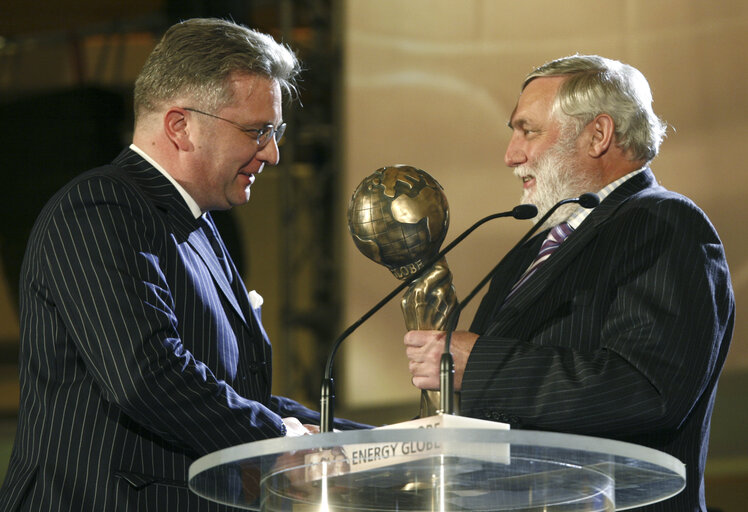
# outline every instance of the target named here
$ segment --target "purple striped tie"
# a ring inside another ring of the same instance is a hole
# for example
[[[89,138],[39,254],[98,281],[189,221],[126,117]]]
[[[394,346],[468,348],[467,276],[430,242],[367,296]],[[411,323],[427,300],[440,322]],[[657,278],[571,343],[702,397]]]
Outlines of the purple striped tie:
[[[534,274],[538,267],[548,259],[551,255],[571,233],[573,229],[567,222],[563,222],[552,229],[545,240],[542,244],[538,255],[519,280],[515,283],[507,297],[511,297],[519,287],[523,284]]]

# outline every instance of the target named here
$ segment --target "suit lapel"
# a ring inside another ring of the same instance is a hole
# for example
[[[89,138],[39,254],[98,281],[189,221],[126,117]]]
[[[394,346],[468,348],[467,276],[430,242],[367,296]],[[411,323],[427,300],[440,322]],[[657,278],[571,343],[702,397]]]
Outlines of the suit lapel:
[[[245,313],[238,300],[238,296],[230,284],[223,268],[218,261],[209,240],[201,227],[196,224],[194,229],[188,236],[187,241],[203,261],[216,284],[237,314],[241,317],[242,321],[249,327]],[[240,281],[232,262],[231,266],[235,275],[233,281],[236,283]]]
[[[561,245],[547,262],[540,266],[532,277],[504,302],[503,301],[514,283],[511,279],[506,279],[501,293],[497,295],[499,308],[494,309],[493,323],[485,334],[497,335],[500,329],[511,327],[517,317],[518,312],[527,310],[545,293],[547,289],[568,266],[573,263],[580,252],[584,250],[597,235],[601,226],[634,194],[654,184],[654,177],[648,168],[644,171],[626,181],[612,192],[582,223]],[[531,262],[537,253],[537,249],[528,259],[527,255],[518,260],[521,266],[520,275]],[[535,238],[536,242],[531,245],[539,247],[538,237],[545,238],[547,231]],[[517,272],[507,272],[506,276],[513,276]]]
[[[253,316],[245,291],[243,295],[239,292],[244,288],[235,266],[230,262],[237,286],[235,291],[229,283],[225,273],[217,259],[209,240],[182,197],[173,185],[164,175],[131,149],[126,149],[114,160],[114,164],[123,168],[153,202],[155,206],[166,214],[178,241],[186,241],[204,263],[215,283],[247,328],[252,329],[248,314]]]
[[[481,332],[486,322],[490,323],[492,318],[496,317],[503,306],[506,297],[515,283],[531,263],[537,254],[543,241],[547,234],[548,230],[536,235],[519,247],[514,248],[504,257],[500,269],[492,280],[486,296],[481,302],[471,328],[475,332]]]

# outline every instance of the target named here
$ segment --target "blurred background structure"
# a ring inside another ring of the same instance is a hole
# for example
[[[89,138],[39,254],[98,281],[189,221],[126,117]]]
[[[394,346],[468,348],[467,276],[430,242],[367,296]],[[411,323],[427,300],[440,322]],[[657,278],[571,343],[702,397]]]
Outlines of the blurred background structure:
[[[664,186],[692,197],[709,215],[725,242],[738,304],[737,327],[714,414],[707,489],[709,506],[726,511],[740,511],[748,501],[748,407],[743,396],[748,386],[748,245],[743,224],[748,217],[748,175],[742,150],[748,137],[748,100],[744,91],[748,78],[748,5],[742,0],[622,0],[614,3],[591,0],[516,2],[508,0],[176,0],[45,0],[38,2],[0,1],[0,203],[6,208],[0,231],[0,471],[3,475],[14,434],[18,398],[17,359],[18,341],[17,297],[18,274],[27,236],[38,211],[55,190],[79,172],[110,161],[130,139],[132,127],[131,86],[143,62],[164,29],[178,20],[199,16],[226,17],[269,33],[293,47],[304,64],[300,101],[283,112],[289,128],[279,167],[268,169],[253,186],[252,201],[217,218],[248,285],[266,297],[262,315],[274,347],[274,393],[290,395],[316,408],[324,360],[335,336],[399,283],[391,275],[359,254],[346,232],[346,203],[358,183],[380,166],[406,164],[425,169],[444,186],[453,215],[447,242],[483,215],[512,208],[520,197],[520,187],[502,161],[509,134],[506,124],[526,73],[543,62],[571,53],[596,53],[632,64],[646,75],[654,92],[655,111],[672,126],[652,169]],[[350,337],[337,364],[339,414],[376,424],[411,419],[417,412],[418,392],[411,387],[402,346],[404,323],[396,300]],[[506,219],[482,228],[448,258],[459,294],[466,294],[529,226]],[[470,321],[477,302],[463,314],[462,328]]]

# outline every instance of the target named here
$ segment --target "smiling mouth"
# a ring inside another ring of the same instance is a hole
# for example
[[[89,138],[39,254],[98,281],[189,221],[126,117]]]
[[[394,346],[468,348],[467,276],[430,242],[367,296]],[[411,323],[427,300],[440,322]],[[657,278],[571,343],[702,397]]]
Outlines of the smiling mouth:
[[[535,182],[535,176],[531,175],[525,175],[520,178],[522,182],[523,186],[523,188],[528,188],[532,186]]]
[[[249,184],[252,185],[255,179],[255,175],[253,174],[254,173],[241,171],[237,174],[244,176],[249,180]]]

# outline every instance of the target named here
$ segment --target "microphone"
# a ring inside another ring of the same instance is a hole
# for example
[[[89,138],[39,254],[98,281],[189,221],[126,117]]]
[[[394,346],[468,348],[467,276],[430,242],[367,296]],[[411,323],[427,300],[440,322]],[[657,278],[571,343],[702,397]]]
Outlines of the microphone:
[[[578,199],[578,203],[583,207],[587,209],[594,208],[600,204],[600,200],[597,194],[591,193],[585,193],[580,195]]]
[[[459,320],[460,313],[474,297],[492,278],[505,258],[502,258],[496,265],[460,303],[456,305],[447,320],[445,329],[446,333],[445,348],[440,361],[440,388],[441,392],[440,399],[440,408],[443,414],[454,414],[454,361],[450,349],[452,334],[456,327]],[[523,244],[534,234],[559,207],[571,203],[577,203],[584,208],[589,209],[599,206],[600,200],[596,193],[584,193],[578,197],[561,200],[549,209],[540,219],[507,254]]]
[[[333,431],[334,415],[334,402],[335,398],[334,383],[332,376],[333,363],[335,355],[342,342],[364,322],[412,283],[423,275],[436,263],[476,229],[483,224],[491,220],[502,217],[510,217],[523,220],[535,217],[538,211],[536,206],[531,204],[516,205],[512,210],[494,214],[482,218],[462,233],[431,259],[420,269],[404,281],[376,304],[360,318],[352,324],[335,340],[328,356],[320,396],[320,429],[322,433]]]

